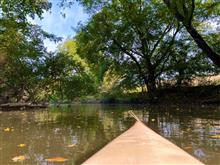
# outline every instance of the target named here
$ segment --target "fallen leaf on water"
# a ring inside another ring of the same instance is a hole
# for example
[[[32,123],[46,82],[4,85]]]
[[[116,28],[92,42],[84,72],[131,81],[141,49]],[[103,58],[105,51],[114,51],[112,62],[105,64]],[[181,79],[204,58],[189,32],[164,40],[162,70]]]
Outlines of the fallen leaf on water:
[[[151,119],[152,122],[156,121],[154,120],[156,119]]]
[[[27,159],[26,158],[24,155],[19,155],[21,156],[16,156],[13,158],[11,159],[15,162],[21,162]]]
[[[5,128],[4,131],[7,132],[11,131],[11,129],[9,128]]]
[[[7,128],[2,129],[6,132],[11,132],[15,130],[12,128],[7,127]]]
[[[81,126],[77,126],[77,128],[81,128]]]
[[[64,162],[68,160],[68,159],[61,157],[55,157],[46,159],[44,159],[48,162]]]
[[[19,147],[21,148],[26,146],[26,144],[20,144],[16,146]]]
[[[220,139],[220,135],[213,135],[215,136],[211,136],[211,138],[218,139]]]
[[[77,145],[75,144],[71,144],[66,147],[70,148],[75,147]]]
[[[193,150],[192,146],[188,146],[183,148],[185,151],[192,152]]]

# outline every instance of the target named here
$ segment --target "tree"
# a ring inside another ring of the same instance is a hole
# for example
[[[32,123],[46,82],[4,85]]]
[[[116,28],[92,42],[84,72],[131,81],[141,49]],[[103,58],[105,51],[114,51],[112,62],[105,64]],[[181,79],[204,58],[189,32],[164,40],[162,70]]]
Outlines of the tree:
[[[9,92],[16,101],[20,101],[24,95],[28,97],[26,101],[31,97],[34,101],[34,96],[39,89],[40,79],[38,64],[40,64],[42,60],[41,58],[47,53],[43,43],[43,40],[46,38],[56,41],[60,39],[53,35],[45,32],[39,26],[31,24],[29,20],[37,16],[41,18],[43,12],[50,10],[51,4],[47,1],[43,0],[33,1],[28,1],[12,0],[14,1],[1,0],[0,4],[0,57],[1,60],[0,65],[1,73],[0,71],[1,94],[5,92],[7,93]]]
[[[204,36],[204,34],[201,35],[201,34],[195,25],[199,22],[209,21],[213,21],[218,22],[219,17],[220,5],[219,1],[217,0],[206,1],[185,0],[164,0],[162,1],[166,4],[169,9],[171,13],[173,13],[176,18],[179,22],[182,22],[185,27],[200,49],[204,50],[203,51],[206,55],[216,66],[220,67],[220,55],[218,50],[213,47],[213,45],[210,45],[210,42],[208,43]],[[90,1],[92,0],[80,0],[81,4],[83,4],[90,13],[95,13],[95,12],[100,10],[105,6],[111,4],[110,1],[96,0]],[[149,3],[153,3],[156,1],[144,1]],[[141,0],[136,2],[141,3],[143,2]],[[216,32],[217,35],[220,32]],[[208,32],[206,29],[206,33]],[[165,14],[164,17],[166,16]]]
[[[212,2],[208,1],[200,2],[202,1],[197,2],[197,4],[195,0],[178,0],[180,1],[172,0],[164,0],[164,2],[170,10],[175,16],[178,21],[182,22],[182,23],[188,32],[192,37],[197,44],[199,48],[201,48],[210,60],[211,59],[216,66],[220,67],[220,54],[211,47],[199,33],[196,29],[193,24],[193,20],[195,13],[197,14],[203,14],[202,16],[203,18],[207,17],[212,19],[213,20],[215,19],[212,17],[219,17],[220,5],[219,1],[214,1],[216,0],[210,1]],[[199,11],[196,13],[195,8],[196,10],[196,5],[198,5],[199,7],[199,3],[203,5],[200,5],[200,9],[201,11],[201,7],[203,8],[202,12],[203,12],[207,15],[203,16],[205,15]]]
[[[203,52],[202,51],[197,49],[196,46],[188,36],[187,38],[186,32],[183,31],[180,39],[175,42],[175,47],[172,51],[173,55],[172,53],[173,58],[172,58],[170,70],[166,72],[163,76],[167,77],[166,78],[166,79],[161,78],[166,81],[167,79],[172,80],[173,84],[175,80],[177,86],[187,85],[191,83],[193,79],[197,78],[202,76],[213,75],[219,72],[219,70],[211,64],[211,62],[205,58],[203,57],[205,56]]]
[[[47,57],[45,61],[45,69],[44,73],[46,73],[44,76],[47,81],[49,81],[44,84],[49,84],[50,94],[54,98],[59,99],[63,101],[66,100],[71,101],[76,98],[78,97],[87,95],[92,94],[95,92],[95,83],[94,76],[90,70],[90,68],[86,61],[79,56],[76,51],[76,42],[71,39],[67,39],[63,44],[59,46],[58,52]]]
[[[34,1],[28,1],[12,0],[14,1],[1,0],[0,5],[0,9],[1,13],[0,18],[0,41],[1,43],[0,48],[0,52],[8,57],[17,56],[21,55],[20,51],[19,50],[27,48],[28,46],[32,46],[27,42],[29,41],[35,45],[40,44],[43,46],[41,42],[41,38],[36,38],[39,37],[44,37],[52,39],[55,39],[55,36],[47,33],[42,30],[39,26],[31,24],[28,20],[28,19],[32,19],[36,16],[40,17],[41,18],[42,13],[49,10],[52,4],[44,0]],[[31,50],[34,50],[35,47],[34,46],[30,48],[30,53],[29,51],[30,56],[33,55]],[[33,37],[34,39],[31,38]]]
[[[95,59],[100,51],[108,58],[116,61],[119,63],[134,63],[138,70],[139,77],[144,80],[145,83],[150,94],[154,93],[156,89],[156,79],[169,68],[169,62],[171,57],[170,50],[174,43],[177,34],[180,28],[171,17],[167,16],[166,18],[162,16],[167,12],[162,3],[134,2],[121,1],[119,2],[114,2],[102,8],[100,12],[94,15],[91,20],[86,26],[82,27],[81,31],[77,38],[82,45],[81,49],[84,49],[84,54]]]
[[[0,39],[2,42],[1,48],[1,52],[4,56],[5,60],[4,64],[1,67],[0,79],[2,83],[0,88],[4,88],[5,93],[9,92],[11,96],[17,101],[21,101],[23,96],[28,97],[26,101],[30,100],[35,100],[34,97],[39,89],[40,81],[39,77],[41,77],[39,70],[39,65],[41,64],[43,56],[47,53],[44,47],[43,40],[47,37],[38,26],[33,25],[29,25],[28,33],[25,34],[8,28],[6,32],[0,35]]]

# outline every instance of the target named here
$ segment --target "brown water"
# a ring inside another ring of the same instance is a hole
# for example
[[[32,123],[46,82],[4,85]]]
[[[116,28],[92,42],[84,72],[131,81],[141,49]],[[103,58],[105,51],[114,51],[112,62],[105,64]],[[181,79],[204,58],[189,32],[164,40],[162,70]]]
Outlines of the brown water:
[[[147,125],[185,150],[207,164],[220,165],[220,108],[170,108],[160,107],[149,108],[133,106],[125,106],[111,105],[107,106],[97,105],[80,105],[69,108],[65,107],[61,108],[51,108],[47,110],[16,111],[4,112],[0,112],[0,165],[15,164],[39,164],[43,165],[50,164],[54,164],[46,162],[46,158],[61,157],[68,159],[65,163],[58,164],[79,164],[93,154],[107,143],[127,129],[134,123],[134,119],[128,116],[127,111],[132,109]],[[13,162],[12,158],[20,155],[24,155],[26,159],[22,162]]]

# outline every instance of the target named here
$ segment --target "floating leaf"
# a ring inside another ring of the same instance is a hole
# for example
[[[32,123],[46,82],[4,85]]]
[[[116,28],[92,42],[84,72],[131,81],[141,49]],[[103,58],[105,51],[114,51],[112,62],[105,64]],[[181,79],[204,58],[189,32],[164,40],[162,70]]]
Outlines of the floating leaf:
[[[13,129],[8,127],[4,129],[5,132],[9,132],[15,130]]]
[[[151,119],[152,122],[156,121],[154,120],[156,119]]]
[[[66,147],[70,148],[75,147],[77,145],[75,144],[71,144]]]
[[[26,158],[24,155],[19,155],[21,156],[16,156],[13,158],[11,159],[15,162],[21,162],[27,159]]]
[[[26,144],[21,144],[17,145],[18,147],[22,148],[26,146]]]
[[[61,157],[55,157],[46,159],[44,159],[48,162],[64,162],[68,160],[68,159]]]
[[[192,146],[186,146],[188,147],[184,147],[183,149],[188,152],[192,152],[193,150]]]
[[[81,126],[77,126],[77,128],[81,128]]]
[[[190,146],[186,146],[188,147],[184,147],[184,149],[192,149],[192,147]]]
[[[211,138],[218,139],[220,139],[220,135],[213,135],[215,136],[211,136]]]

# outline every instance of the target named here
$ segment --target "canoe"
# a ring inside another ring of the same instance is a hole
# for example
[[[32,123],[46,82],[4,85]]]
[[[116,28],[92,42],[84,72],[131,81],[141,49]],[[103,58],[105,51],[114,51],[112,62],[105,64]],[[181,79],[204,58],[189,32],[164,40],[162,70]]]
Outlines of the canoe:
[[[177,146],[161,136],[146,126],[140,121],[136,121],[136,122],[132,127],[112,141],[99,151],[96,153],[83,163],[83,165],[105,165],[110,164],[108,165],[118,164],[116,165],[122,164],[127,165],[131,164],[136,165],[145,164],[149,164],[153,165],[158,164],[178,164],[182,164],[199,165],[204,164]]]

